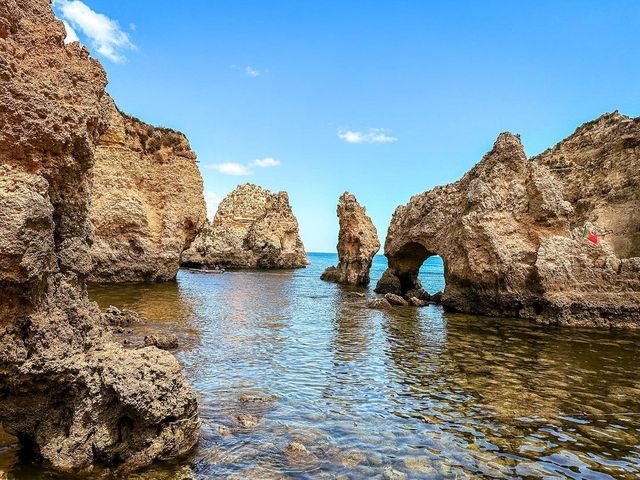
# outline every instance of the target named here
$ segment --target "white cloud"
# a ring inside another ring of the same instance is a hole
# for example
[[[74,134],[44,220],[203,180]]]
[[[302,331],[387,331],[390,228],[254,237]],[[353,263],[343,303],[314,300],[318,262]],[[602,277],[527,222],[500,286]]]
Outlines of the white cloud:
[[[273,167],[280,165],[280,161],[276,159],[270,157],[266,157],[266,158],[254,160],[251,164],[253,166],[260,167],[264,168]]]
[[[232,162],[224,162],[222,163],[212,164],[208,166],[208,167],[218,171],[220,173],[227,175],[240,176],[244,176],[249,175],[252,173],[248,166],[243,164]]]
[[[65,27],[66,32],[66,36],[64,42],[66,44],[72,43],[75,42],[79,42],[79,39],[75,31],[69,24],[66,20],[62,20]]]
[[[365,132],[349,130],[342,130],[338,131],[338,137],[343,140],[349,143],[359,144],[360,143],[391,143],[396,142],[398,138],[387,134],[387,130],[380,128],[372,128]]]
[[[245,72],[248,76],[255,77],[261,76],[262,72],[250,66],[246,66],[245,68]]]
[[[98,53],[111,60],[118,63],[122,62],[126,59],[122,52],[124,50],[134,49],[135,47],[125,32],[120,27],[117,21],[111,19],[103,14],[97,13],[80,0],[55,0],[54,5],[59,11],[70,27],[78,30],[90,40],[93,47]]]
[[[218,207],[220,203],[223,199],[223,197],[215,192],[211,191],[207,191],[205,194],[205,198],[207,209],[207,217],[211,220],[213,219],[217,211]]]

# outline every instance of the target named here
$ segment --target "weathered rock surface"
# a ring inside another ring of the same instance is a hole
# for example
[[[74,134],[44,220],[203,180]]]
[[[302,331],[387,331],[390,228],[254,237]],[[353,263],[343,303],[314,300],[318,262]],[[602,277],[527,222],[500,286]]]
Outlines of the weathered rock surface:
[[[104,104],[106,78],[103,68],[76,44],[64,45],[65,30],[61,22],[55,20],[49,0],[5,0],[0,3],[0,214],[0,411],[0,424],[26,447],[59,470],[78,470],[98,464],[125,471],[183,454],[196,444],[199,427],[196,398],[174,357],[153,347],[128,352],[113,341],[97,306],[86,297],[85,277],[92,271],[89,250],[90,225],[88,216],[95,144],[109,124]]]
[[[555,178],[562,182],[564,198],[574,206],[574,213],[570,220],[570,227],[582,227],[587,220],[596,224],[601,234],[605,234],[606,244],[610,246],[619,259],[640,257],[640,184],[640,119],[632,119],[615,112],[603,116],[578,128],[575,133],[543,153],[532,158],[534,162],[547,166]]]
[[[340,226],[338,243],[337,247],[339,260],[337,267],[329,267],[323,273],[320,279],[350,285],[368,285],[370,280],[369,273],[373,258],[380,248],[380,243],[377,236],[377,231],[366,211],[357,201],[354,195],[346,192],[340,197],[337,209],[337,214]]]
[[[308,263],[306,253],[298,231],[298,223],[292,211],[286,192],[273,193],[261,187],[248,183],[239,186],[220,203],[213,221],[206,226],[193,242],[190,248],[182,254],[182,263],[186,266],[211,268],[217,266],[228,268],[284,269],[305,267]]]
[[[175,278],[180,264],[180,255],[189,245],[206,222],[206,209],[203,191],[203,183],[195,157],[184,134],[168,129],[153,127],[120,112],[111,98],[105,95],[102,107],[107,113],[108,129],[100,137],[96,147],[91,207],[89,216],[92,226],[92,244],[90,252],[94,265],[88,280],[96,283],[121,282],[164,281]]]
[[[446,284],[442,299],[446,309],[479,314],[520,317],[553,324],[616,327],[640,327],[640,233],[640,119],[632,119],[614,112],[578,128],[574,134],[551,149],[530,160],[525,155],[519,137],[506,133],[500,135],[491,151],[459,181],[412,197],[409,203],[396,209],[384,244],[389,267],[376,287],[376,292],[416,296],[415,292],[422,287],[417,277],[420,265],[430,256],[439,255],[444,259]],[[596,246],[582,238],[582,227],[588,220],[602,237]]]
[[[145,346],[154,346],[160,349],[165,350],[176,350],[179,346],[179,342],[177,336],[168,334],[155,334],[151,335],[145,336],[143,341]]]
[[[384,297],[389,303],[389,304],[399,306],[407,306],[410,304],[409,303],[406,299],[399,295],[391,293],[387,293]]]
[[[374,298],[368,301],[367,306],[371,309],[387,309],[392,308],[392,306],[386,298],[382,297],[383,298]]]
[[[144,322],[144,319],[136,312],[126,309],[121,310],[111,304],[102,315],[104,320],[109,326],[116,327],[127,327]]]

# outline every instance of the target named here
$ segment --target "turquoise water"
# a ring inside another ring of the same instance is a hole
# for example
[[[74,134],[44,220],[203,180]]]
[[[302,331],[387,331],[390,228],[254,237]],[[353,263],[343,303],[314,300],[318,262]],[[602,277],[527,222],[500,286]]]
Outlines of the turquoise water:
[[[192,456],[178,463],[161,466],[137,478],[381,478],[586,478],[590,479],[637,478],[640,473],[640,372],[638,368],[640,337],[637,333],[540,327],[523,321],[450,314],[435,305],[422,308],[399,307],[391,311],[370,310],[357,292],[373,296],[372,287],[386,267],[383,256],[374,260],[371,289],[347,288],[318,280],[323,269],[336,262],[335,255],[311,254],[309,268],[292,271],[233,272],[210,276],[181,271],[175,284],[99,287],[90,292],[100,304],[136,309],[152,322],[151,328],[175,332],[182,343],[177,355],[199,396],[203,423],[201,443]],[[421,269],[423,284],[432,293],[443,288],[442,261],[433,257]],[[0,466],[17,478],[50,478],[45,469],[34,469],[0,455]],[[260,404],[241,401],[248,394],[265,399]]]

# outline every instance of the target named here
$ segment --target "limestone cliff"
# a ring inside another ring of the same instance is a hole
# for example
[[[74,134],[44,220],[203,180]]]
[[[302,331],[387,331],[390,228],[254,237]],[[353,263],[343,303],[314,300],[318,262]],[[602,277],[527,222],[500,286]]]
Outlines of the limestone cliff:
[[[108,128],[100,138],[96,147],[90,219],[93,229],[91,252],[93,268],[89,277],[90,282],[119,282],[164,281],[175,278],[179,267],[181,254],[205,223],[206,215],[202,179],[196,163],[196,155],[192,152],[185,136],[172,130],[153,127],[120,112],[110,98],[105,95],[102,106],[107,113]]]
[[[562,182],[564,197],[575,206],[575,213],[571,220],[571,227],[581,227],[585,221],[595,222],[609,245],[619,258],[640,257],[640,132],[640,119],[632,119],[615,112],[603,116],[578,128],[574,134],[541,154],[532,158],[534,162],[547,166],[553,175]]]
[[[195,239],[190,248],[183,253],[182,262],[184,266],[209,267],[277,269],[300,268],[308,264],[305,250],[298,231],[298,223],[292,211],[286,192],[273,193],[261,187],[248,183],[239,186],[221,202],[214,218]]]
[[[373,258],[380,248],[380,243],[377,236],[377,231],[366,211],[357,201],[354,195],[346,192],[340,197],[337,209],[337,215],[339,219],[339,235],[337,248],[339,260],[337,267],[328,267],[320,277],[324,280],[353,285],[368,285],[370,280],[369,273]]]
[[[385,244],[389,267],[377,285],[376,291],[405,294],[421,287],[417,276],[420,265],[428,256],[439,255],[444,259],[446,284],[443,301],[446,308],[469,313],[530,318],[541,322],[567,325],[640,327],[640,259],[638,255],[638,210],[640,206],[640,121],[617,114],[606,115],[581,127],[571,136],[543,154],[530,160],[526,158],[519,137],[506,133],[499,136],[492,150],[459,181],[413,197],[407,205],[398,207],[393,216]],[[588,220],[601,236],[598,245],[582,239],[582,227]]]
[[[90,225],[88,216],[95,146],[109,124],[104,102],[105,70],[76,43],[64,46],[65,27],[54,18],[49,0],[3,0],[0,5],[0,272],[0,424],[38,456],[60,470],[84,469],[99,464],[124,471],[146,465],[157,459],[171,458],[187,452],[197,440],[199,426],[196,398],[174,357],[153,347],[127,351],[112,341],[96,305],[88,300],[84,280],[91,270],[89,247]]]

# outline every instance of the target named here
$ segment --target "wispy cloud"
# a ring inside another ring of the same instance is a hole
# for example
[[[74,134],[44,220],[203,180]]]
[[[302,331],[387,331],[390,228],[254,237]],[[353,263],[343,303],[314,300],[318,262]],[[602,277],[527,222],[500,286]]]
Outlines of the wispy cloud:
[[[266,157],[266,158],[254,160],[250,165],[263,168],[273,167],[278,166],[280,165],[280,161],[276,159],[270,157]]]
[[[259,70],[255,68],[250,66],[246,66],[244,72],[245,70],[246,75],[250,76],[251,77],[258,77],[262,75],[262,72]]]
[[[373,144],[378,143],[391,143],[396,142],[398,138],[387,134],[388,130],[380,128],[372,128],[364,132],[349,130],[339,130],[337,134],[340,139],[352,144],[369,143]]]
[[[62,20],[65,27],[66,32],[66,36],[64,42],[66,44],[72,43],[75,42],[79,42],[79,37],[78,37],[76,32],[75,31],[66,20]]]
[[[206,165],[206,167],[217,171],[222,174],[236,176],[245,176],[253,174],[252,168],[267,168],[279,166],[281,162],[274,158],[270,157],[261,158],[248,163],[224,162]]]
[[[252,173],[248,166],[244,164],[232,162],[223,162],[209,165],[208,167],[213,169],[217,171],[222,174],[228,175],[239,176],[244,176],[249,175]]]
[[[70,31],[78,31],[88,38],[96,52],[116,63],[120,63],[126,60],[123,51],[130,50],[135,48],[129,37],[120,27],[118,22],[100,13],[94,11],[80,0],[54,0],[54,5],[70,29],[67,30],[67,41],[71,36]],[[75,39],[79,38],[75,34]]]
[[[207,209],[207,216],[209,219],[213,219],[220,203],[223,199],[223,197],[215,192],[211,191],[207,191],[205,194],[205,198]]]

